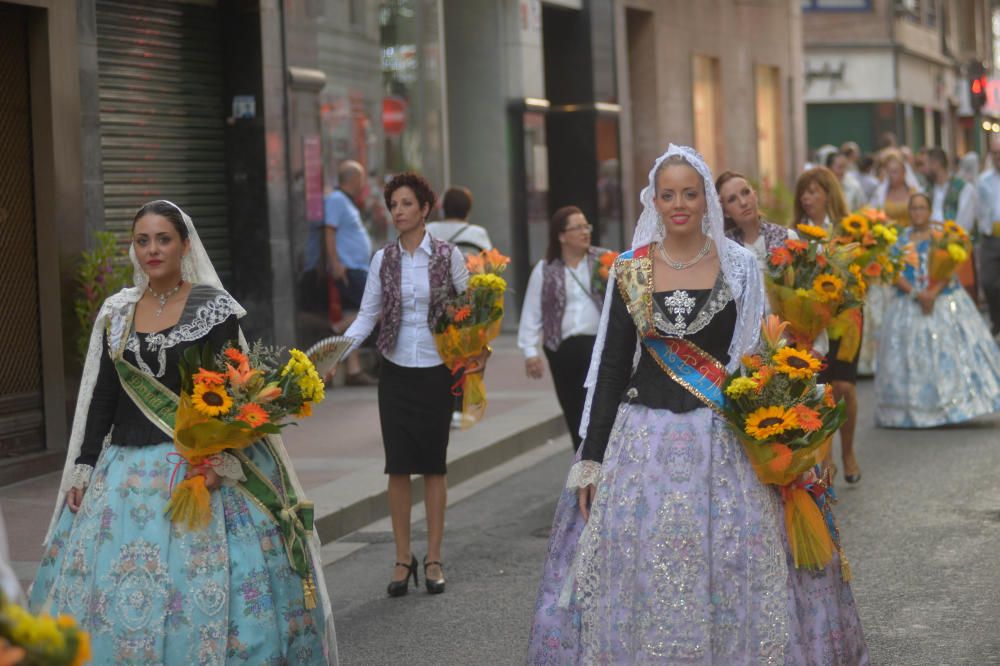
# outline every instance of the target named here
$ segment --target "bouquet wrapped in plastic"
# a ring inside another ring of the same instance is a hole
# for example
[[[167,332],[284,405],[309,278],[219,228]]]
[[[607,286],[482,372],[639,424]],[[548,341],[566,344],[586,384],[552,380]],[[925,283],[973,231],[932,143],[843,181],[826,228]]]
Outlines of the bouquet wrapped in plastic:
[[[604,295],[606,291],[609,280],[610,271],[620,253],[608,250],[600,254],[597,261],[595,262],[591,277],[591,291],[595,294]]]
[[[971,254],[971,241],[967,232],[959,225],[952,221],[947,221],[939,228],[932,229],[928,263],[928,277],[930,281],[937,283],[945,283],[951,280],[958,267],[966,261]]]
[[[174,423],[174,445],[183,462],[200,471],[211,466],[210,457],[223,451],[244,449],[266,435],[279,433],[281,428],[289,424],[289,416],[304,417],[311,415],[312,404],[320,402],[325,398],[323,382],[309,358],[301,351],[292,348],[286,363],[281,349],[264,346],[258,341],[248,354],[231,346],[214,356],[207,347],[192,346],[186,350],[181,362],[181,392]],[[197,474],[172,487],[167,512],[173,522],[185,525],[189,529],[202,529],[211,519],[210,499],[203,475]]]
[[[784,335],[789,322],[783,322],[775,315],[769,315],[763,322],[763,348],[761,353],[743,358],[741,368],[728,378],[723,388],[726,399],[724,410],[729,426],[741,443],[760,482],[779,487],[783,501],[787,535],[796,567],[820,570],[830,562],[835,545],[828,507],[820,508],[827,496],[827,486],[817,475],[816,468],[828,456],[833,435],[845,419],[844,404],[834,402],[830,386],[817,386],[817,375],[822,363],[810,353],[787,344]]]
[[[877,283],[892,285],[907,259],[913,260],[897,248],[898,229],[892,221],[888,220],[884,212],[873,208],[865,208],[840,220],[835,227],[830,240],[833,245],[848,248],[849,268],[865,286]]]
[[[858,272],[849,270],[850,258],[855,246],[839,246],[831,244],[825,230],[811,225],[797,225],[805,239],[789,239],[771,252],[765,277],[765,286],[773,311],[788,323],[788,334],[794,344],[803,349],[811,349],[817,336],[823,331],[829,329],[831,338],[843,340],[837,357],[847,361],[854,358],[860,345],[861,333],[861,317],[859,309],[863,303],[865,284]]]
[[[0,666],[27,665],[50,666],[81,666],[91,660],[91,652],[89,634],[80,628],[73,617],[66,615],[54,617],[44,614],[34,615],[22,607],[7,600],[0,593]]]
[[[486,410],[487,398],[483,377],[486,357],[490,351],[489,342],[499,335],[504,311],[504,295],[508,283],[500,276],[511,260],[495,250],[489,250],[467,257],[467,266],[471,275],[466,291],[449,299],[443,314],[435,324],[434,337],[439,354],[453,376],[453,394],[462,396],[462,428],[467,428],[479,421]]]

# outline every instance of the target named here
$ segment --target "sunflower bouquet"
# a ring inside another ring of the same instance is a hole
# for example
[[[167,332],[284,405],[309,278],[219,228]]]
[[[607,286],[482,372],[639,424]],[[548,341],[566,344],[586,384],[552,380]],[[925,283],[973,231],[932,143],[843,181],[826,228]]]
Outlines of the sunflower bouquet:
[[[210,457],[223,451],[244,449],[265,436],[279,433],[282,428],[290,424],[289,417],[310,417],[313,404],[321,402],[325,396],[323,382],[309,358],[301,350],[291,349],[285,361],[283,350],[256,342],[248,354],[230,345],[214,356],[208,347],[192,346],[186,349],[180,364],[181,392],[174,423],[174,445],[182,460],[196,469],[211,467]],[[190,529],[199,529],[207,525],[211,517],[209,498],[203,475],[195,475],[173,487],[167,513],[174,522],[184,524]]]
[[[16,665],[63,666],[81,666],[91,659],[89,634],[81,629],[72,616],[62,615],[54,617],[45,614],[33,615],[22,607],[5,599],[0,594],[0,666]]]
[[[801,224],[797,227],[804,239],[787,239],[784,244],[772,250],[768,259],[768,269],[765,274],[765,285],[773,311],[788,323],[788,335],[796,346],[807,349],[812,347],[816,338],[826,329],[831,329],[831,337],[845,339],[840,353],[854,355],[860,343],[861,327],[858,309],[863,303],[865,292],[865,283],[860,273],[849,269],[852,248],[830,244],[826,230],[812,225]]]
[[[928,259],[928,276],[930,281],[937,283],[946,283],[951,279],[958,267],[968,259],[971,253],[971,241],[966,230],[953,221],[945,221],[942,226],[931,231],[931,240]]]
[[[462,397],[462,427],[467,428],[479,421],[485,412],[487,400],[483,377],[486,355],[490,352],[489,343],[499,335],[504,309],[504,295],[508,285],[501,275],[511,260],[494,249],[467,257],[467,266],[471,275],[466,291],[449,298],[442,314],[434,324],[434,338],[439,353],[454,377],[453,394]]]
[[[892,221],[888,220],[884,212],[873,208],[866,208],[841,219],[834,229],[830,240],[833,245],[846,248],[850,262],[848,268],[866,286],[877,283],[891,285],[902,268],[906,256],[897,247],[899,230]]]
[[[814,470],[828,455],[833,435],[845,419],[844,405],[835,403],[830,385],[817,385],[817,375],[822,363],[808,351],[795,348],[786,342],[785,334],[789,324],[772,313],[762,323],[762,352],[742,359],[742,367],[726,379],[723,389],[726,398],[724,410],[729,426],[741,443],[761,483],[778,486],[783,500],[787,535],[796,566],[822,570],[831,559],[834,543],[824,513],[819,506],[828,491]]]
[[[600,254],[594,266],[591,276],[591,291],[595,294],[604,295],[606,291],[611,268],[620,253],[608,250]]]

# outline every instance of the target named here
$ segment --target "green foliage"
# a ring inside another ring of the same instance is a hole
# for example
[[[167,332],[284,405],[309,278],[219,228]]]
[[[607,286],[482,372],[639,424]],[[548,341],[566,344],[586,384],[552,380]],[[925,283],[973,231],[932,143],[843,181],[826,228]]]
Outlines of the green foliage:
[[[129,283],[131,268],[126,252],[118,243],[113,233],[102,231],[95,234],[93,250],[82,252],[76,279],[77,283],[77,295],[73,302],[78,326],[76,337],[76,352],[81,363],[85,358],[94,321],[105,299],[123,288]]]
[[[758,194],[758,205],[760,213],[769,221],[784,226],[791,226],[794,212],[794,193],[779,179],[771,188],[765,188],[759,183],[751,183]]]

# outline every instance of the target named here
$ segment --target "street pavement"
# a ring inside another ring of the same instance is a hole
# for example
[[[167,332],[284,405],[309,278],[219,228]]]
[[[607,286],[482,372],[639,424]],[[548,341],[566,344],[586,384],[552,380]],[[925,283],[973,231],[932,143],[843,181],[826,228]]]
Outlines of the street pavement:
[[[1000,663],[1000,448],[1000,415],[964,426],[920,431],[884,430],[873,428],[871,380],[858,385],[861,407],[858,448],[864,478],[856,488],[839,483],[838,521],[854,575],[853,587],[874,664],[916,666]],[[444,550],[448,592],[432,597],[422,589],[398,600],[385,597],[394,554],[389,523],[383,520],[328,546],[327,580],[333,599],[342,664],[523,664],[535,595],[555,502],[571,461],[565,436],[495,470],[490,478],[475,479],[452,489]],[[425,525],[419,519],[414,525],[414,552],[421,558],[426,550]]]

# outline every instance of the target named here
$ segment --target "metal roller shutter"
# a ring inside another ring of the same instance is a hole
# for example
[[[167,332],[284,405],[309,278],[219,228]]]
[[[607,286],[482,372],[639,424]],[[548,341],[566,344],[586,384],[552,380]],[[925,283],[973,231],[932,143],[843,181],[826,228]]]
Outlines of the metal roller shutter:
[[[100,111],[105,220],[107,228],[127,239],[135,211],[145,201],[162,198],[175,202],[191,216],[222,280],[231,272],[227,212],[223,72],[220,39],[219,12],[214,2],[181,2],[177,0],[97,0],[97,22]]]

